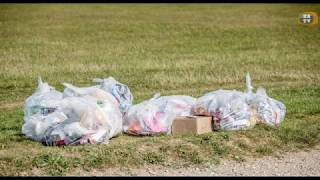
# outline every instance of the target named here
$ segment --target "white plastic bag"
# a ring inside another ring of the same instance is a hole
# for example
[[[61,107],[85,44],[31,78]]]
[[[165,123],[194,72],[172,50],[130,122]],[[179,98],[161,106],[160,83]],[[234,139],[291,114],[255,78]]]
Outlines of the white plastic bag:
[[[26,135],[26,136],[35,140],[40,141],[43,137],[40,131],[41,131],[42,120],[47,116],[55,112],[58,107],[60,102],[62,99],[62,93],[58,91],[56,91],[54,87],[50,86],[46,83],[42,81],[41,77],[39,77],[38,80],[38,86],[36,90],[32,95],[27,98],[25,102],[24,113],[24,123],[22,127],[22,133]]]
[[[74,144],[85,144],[89,143],[92,144],[107,143],[110,136],[110,132],[112,129],[112,122],[114,119],[109,118],[105,111],[94,101],[90,101],[82,97],[67,97],[62,101],[60,106],[62,112],[69,118],[60,124],[61,128],[53,128],[53,132],[59,130],[61,135],[59,140],[64,140],[67,145],[71,143]],[[52,133],[47,137],[53,138]],[[57,141],[57,139],[49,141]]]
[[[194,98],[187,96],[166,96],[160,97],[160,94],[156,94],[154,97],[149,100],[136,105],[131,106],[125,116],[124,121],[124,132],[135,135],[148,135],[163,134],[167,134],[171,133],[171,126],[173,121],[175,117],[183,115],[187,116],[191,114],[191,108],[195,102]]]
[[[252,119],[256,119],[256,121],[260,123],[264,123],[271,126],[278,127],[279,127],[281,122],[283,121],[285,117],[286,109],[285,105],[283,103],[268,96],[265,89],[261,87],[257,89],[256,93],[253,93],[251,83],[251,79],[249,73],[248,73],[246,77],[247,85],[247,89],[249,89],[247,92],[247,99],[248,103],[250,106],[255,112],[255,113],[252,118]]]
[[[251,115],[251,111],[249,106],[246,101],[246,97],[245,93],[240,92],[233,90],[234,91],[228,90],[216,90],[218,91],[211,92],[199,98],[193,108],[193,110],[196,115],[200,115],[213,116],[214,124],[214,130],[233,130],[246,129],[254,126],[256,124],[250,120]]]
[[[103,79],[95,78],[93,81],[97,83],[98,83],[98,87],[112,94],[117,100],[120,105],[119,106],[121,112],[125,113],[132,104],[133,100],[133,96],[130,90],[127,85],[121,83],[117,81],[112,77],[110,75],[110,77]]]
[[[174,117],[173,113],[167,113],[160,107],[154,104],[146,102],[144,102],[139,104],[131,106],[125,116],[124,123],[124,131],[129,134],[138,135],[146,135],[165,134],[169,132],[170,130],[170,126],[171,122]]]
[[[257,113],[257,118],[258,122],[263,123],[265,123],[272,126],[279,127],[280,123],[284,120],[286,111],[286,109],[285,105],[281,102],[272,98],[268,97],[268,96],[264,88],[260,87],[261,88],[258,88],[256,93],[252,99],[250,103],[251,107],[256,109]]]
[[[42,122],[49,122],[51,123],[41,124],[41,129],[40,133],[44,138],[40,139],[48,145],[65,145],[88,144],[95,144],[108,143],[109,139],[121,132],[122,121],[115,121],[114,117],[110,116],[106,111],[107,108],[103,108],[94,101],[91,101],[82,97],[67,97],[62,100],[60,104],[60,109],[55,112],[56,113],[64,114],[66,118],[62,121],[52,121],[53,118],[45,117]],[[56,115],[53,112],[51,115],[52,116]],[[122,114],[118,111],[120,115]]]
[[[54,111],[44,113],[40,110],[35,112],[29,116],[24,117],[25,122],[22,128],[22,132],[28,137],[37,141],[44,142],[48,145],[62,145],[85,144],[93,144],[108,143],[108,140],[122,132],[122,115],[117,105],[118,104],[114,97],[106,92],[97,88],[90,88],[82,89],[67,85],[69,87],[65,92],[65,97],[59,99],[57,98],[54,104],[56,105]],[[38,92],[37,96],[32,97],[39,97],[39,94],[43,95],[45,91],[40,91],[42,94]],[[31,102],[40,102],[34,100]]]
[[[214,121],[214,126],[213,124],[215,130],[233,130],[248,129],[254,127],[257,122],[255,117],[256,113],[256,110],[252,108],[249,102],[253,97],[253,88],[251,84],[251,78],[248,72],[246,78],[246,91],[242,92],[234,90],[225,90],[221,89],[216,91],[210,92],[197,99],[196,105],[192,108],[195,115],[201,115],[212,116]]]

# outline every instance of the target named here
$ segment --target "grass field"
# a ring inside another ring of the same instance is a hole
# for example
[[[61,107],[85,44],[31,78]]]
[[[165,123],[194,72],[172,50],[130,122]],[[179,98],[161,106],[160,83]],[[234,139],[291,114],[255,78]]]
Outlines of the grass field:
[[[219,163],[222,158],[244,161],[246,157],[269,155],[275,152],[310,148],[320,142],[320,26],[312,27],[305,27],[298,25],[298,14],[306,10],[320,11],[320,6],[299,4],[106,4],[0,4],[0,171],[0,175],[71,175],[76,169],[90,172],[94,169],[105,170],[109,167],[119,166],[128,167],[146,164],[157,164],[176,167],[197,164]],[[226,132],[216,132],[197,136],[185,135],[178,136],[136,137],[122,135],[112,139],[108,145],[91,146],[49,147],[25,138],[21,133],[24,100],[35,90],[37,78],[40,74],[44,80],[59,90],[63,90],[62,82],[68,82],[80,86],[90,86],[92,78],[112,76],[123,83],[128,84],[134,96],[134,102],[138,103],[151,97],[154,93],[159,92],[163,95],[183,94],[198,97],[207,92],[221,88],[242,90],[245,88],[244,77],[246,72],[250,72],[255,87],[264,86],[270,96],[284,102],[287,108],[286,119],[278,130],[261,124],[249,131]]]

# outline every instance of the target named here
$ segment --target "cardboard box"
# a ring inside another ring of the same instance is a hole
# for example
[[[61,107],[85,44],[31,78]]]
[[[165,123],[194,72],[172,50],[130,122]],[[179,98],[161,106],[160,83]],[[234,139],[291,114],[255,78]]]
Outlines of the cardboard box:
[[[176,118],[175,118],[172,125],[171,130],[173,135],[176,134],[192,133],[193,134],[201,134],[211,132],[213,131],[213,122],[212,117],[204,116],[180,116]]]

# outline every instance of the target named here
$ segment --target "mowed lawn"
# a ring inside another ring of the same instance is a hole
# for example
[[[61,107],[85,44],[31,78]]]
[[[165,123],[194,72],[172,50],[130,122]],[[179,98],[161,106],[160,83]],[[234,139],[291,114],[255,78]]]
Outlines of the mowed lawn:
[[[320,142],[320,27],[304,27],[298,24],[298,15],[305,10],[320,11],[320,6],[301,4],[0,4],[0,171],[0,175],[76,175],[80,172],[90,174],[93,170],[106,171],[111,167],[138,167],[143,165],[154,164],[174,167],[198,164],[203,165],[218,163],[223,159],[233,159],[239,161],[245,161],[247,157],[257,157],[283,151],[292,151],[311,148]],[[254,87],[264,86],[270,96],[284,102],[287,108],[287,112],[285,120],[279,129],[259,125],[249,131],[217,132],[194,136],[188,135],[145,137],[136,137],[124,135],[111,139],[108,145],[48,147],[28,139],[21,134],[24,100],[35,91],[38,75],[58,90],[63,90],[62,82],[68,82],[78,86],[93,86],[92,79],[112,76],[117,80],[128,85],[133,93],[135,103],[151,98],[154,93],[159,92],[163,95],[183,94],[198,97],[207,92],[222,88],[244,90],[245,86],[244,77],[250,71]]]

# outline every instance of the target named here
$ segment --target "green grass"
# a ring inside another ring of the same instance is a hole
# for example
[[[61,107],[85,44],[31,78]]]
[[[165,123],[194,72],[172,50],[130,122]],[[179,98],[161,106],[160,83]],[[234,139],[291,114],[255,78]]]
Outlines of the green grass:
[[[176,167],[197,164],[217,163],[224,158],[243,161],[250,156],[256,157],[273,154],[278,151],[290,151],[312,147],[319,144],[320,134],[320,41],[319,26],[310,28],[297,25],[298,14],[311,8],[319,13],[319,7],[302,4],[107,4],[0,4],[0,11],[0,175],[61,175],[72,174],[76,168],[87,172],[93,169],[104,170],[109,167],[127,167],[151,164]],[[276,129],[263,125],[259,125],[249,131],[217,132],[194,136],[189,135],[149,137],[135,137],[124,135],[112,139],[108,145],[88,146],[48,147],[25,138],[21,133],[24,100],[34,92],[38,75],[59,90],[63,90],[62,82],[69,82],[79,86],[90,86],[92,78],[112,76],[121,82],[128,84],[134,96],[134,102],[138,103],[151,97],[154,93],[159,92],[163,95],[184,94],[198,97],[207,92],[221,88],[244,90],[244,77],[246,72],[250,72],[255,87],[264,86],[270,96],[284,102],[287,108],[286,118],[280,128]]]

